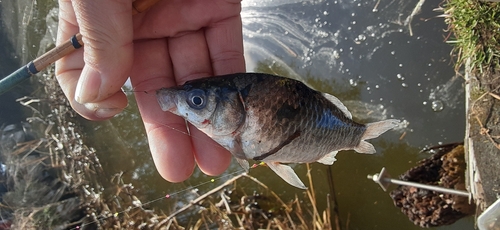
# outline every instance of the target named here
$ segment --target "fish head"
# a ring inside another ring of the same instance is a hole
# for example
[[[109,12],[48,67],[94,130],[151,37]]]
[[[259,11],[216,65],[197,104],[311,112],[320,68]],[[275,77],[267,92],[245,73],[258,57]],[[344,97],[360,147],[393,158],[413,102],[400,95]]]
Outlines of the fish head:
[[[183,117],[196,127],[200,128],[204,128],[209,124],[208,120],[212,117],[217,105],[217,101],[214,94],[202,89],[196,88],[189,89],[179,88],[164,88],[157,91],[157,98],[161,108],[163,111],[167,111]]]
[[[214,86],[198,87],[186,83],[185,85],[175,88],[163,88],[157,91],[157,99],[162,110],[171,112],[184,118],[193,125],[210,136],[212,137],[233,134],[244,121],[245,112],[241,101],[238,96],[238,92],[227,88]]]

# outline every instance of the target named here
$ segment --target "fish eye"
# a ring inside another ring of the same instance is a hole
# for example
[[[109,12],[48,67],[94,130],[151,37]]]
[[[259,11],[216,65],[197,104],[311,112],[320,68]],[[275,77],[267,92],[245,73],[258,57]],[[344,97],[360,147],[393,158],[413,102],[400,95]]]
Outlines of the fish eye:
[[[201,109],[205,107],[206,101],[206,96],[204,91],[199,89],[195,89],[191,91],[190,91],[187,98],[187,103],[193,108],[197,109]]]
[[[199,106],[203,103],[203,98],[202,98],[198,96],[193,96],[191,99],[191,101],[194,105]]]

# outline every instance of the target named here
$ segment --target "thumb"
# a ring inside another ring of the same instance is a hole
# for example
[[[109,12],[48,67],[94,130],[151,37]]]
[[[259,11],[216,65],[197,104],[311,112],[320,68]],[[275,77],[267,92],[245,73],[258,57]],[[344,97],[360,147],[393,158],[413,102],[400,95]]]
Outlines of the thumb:
[[[75,0],[72,3],[84,45],[84,59],[85,63],[76,88],[75,96],[75,100],[81,104],[92,102],[98,102],[108,98],[120,91],[130,72],[133,60],[133,53],[132,4],[132,0],[97,1]]]

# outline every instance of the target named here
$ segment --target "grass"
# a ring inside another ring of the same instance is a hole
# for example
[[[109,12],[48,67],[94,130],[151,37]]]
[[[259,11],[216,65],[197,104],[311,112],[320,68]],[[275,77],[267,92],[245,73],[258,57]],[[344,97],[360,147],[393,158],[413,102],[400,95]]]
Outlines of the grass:
[[[167,223],[171,226],[179,220],[185,219],[185,216],[189,216],[189,222],[184,228],[189,229],[303,229],[340,229],[339,225],[332,226],[331,219],[336,219],[338,214],[330,212],[330,202],[328,196],[317,201],[314,189],[312,186],[312,176],[308,176],[310,188],[301,195],[296,195],[294,200],[287,202],[283,201],[279,196],[266,185],[257,179],[244,173],[233,177],[221,185],[203,194],[183,207],[172,213],[161,222]],[[328,206],[325,210],[320,210],[315,206],[319,202],[327,202]]]
[[[456,70],[459,70],[466,62],[469,58],[472,73],[484,73],[491,69],[498,69],[500,66],[500,3],[472,0],[446,0],[444,8],[445,21],[449,26],[449,30],[453,33],[454,39],[447,42],[455,45],[454,53],[457,57]]]

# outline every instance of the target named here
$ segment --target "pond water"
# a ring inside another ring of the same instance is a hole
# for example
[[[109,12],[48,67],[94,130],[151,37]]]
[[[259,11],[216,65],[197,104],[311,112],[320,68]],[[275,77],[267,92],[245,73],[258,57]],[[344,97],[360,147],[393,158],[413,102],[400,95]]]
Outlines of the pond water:
[[[436,17],[441,13],[432,11],[439,6],[432,2],[426,2],[420,13],[409,22],[408,18],[418,1],[342,1],[244,0],[242,13],[247,71],[273,73],[302,80],[318,90],[335,95],[345,103],[357,121],[368,122],[390,118],[396,118],[404,121],[404,126],[371,141],[377,150],[376,155],[366,155],[345,151],[339,153],[335,164],[331,168],[341,222],[351,229],[418,229],[393,205],[388,193],[365,177],[369,174],[375,174],[384,166],[395,177],[413,166],[419,160],[428,156],[419,152],[422,148],[436,144],[462,141],[464,134],[464,105],[463,78],[455,76],[453,62],[450,56],[451,47],[445,43],[448,32],[442,18]],[[194,195],[185,189],[195,185],[200,194],[223,182],[226,177],[242,170],[235,161],[222,177],[209,177],[197,170],[189,180],[183,183],[174,184],[164,181],[157,173],[151,158],[142,124],[132,98],[127,110],[110,121],[86,123],[86,143],[96,149],[108,176],[124,170],[124,181],[132,183],[144,196],[143,201],[152,200],[167,194],[178,194],[174,203],[164,200],[150,204],[167,212],[191,200]],[[0,74],[3,76],[13,71],[33,57],[54,38],[56,3],[50,0],[34,1],[0,0],[1,31],[0,42]],[[303,191],[292,187],[265,168],[261,167],[252,170],[250,174],[268,185],[286,201],[295,198],[295,194],[303,197]],[[15,106],[15,98],[30,94],[32,89],[19,85],[12,93],[1,95],[0,124],[16,123],[22,111]],[[330,191],[327,174],[328,165],[312,164],[311,171],[318,201],[325,200]],[[473,229],[473,218],[466,218],[453,225],[437,229]],[[305,182],[307,170],[305,165],[295,165],[294,169]],[[326,209],[326,202],[320,202],[318,210]],[[205,183],[216,178],[214,183]]]

